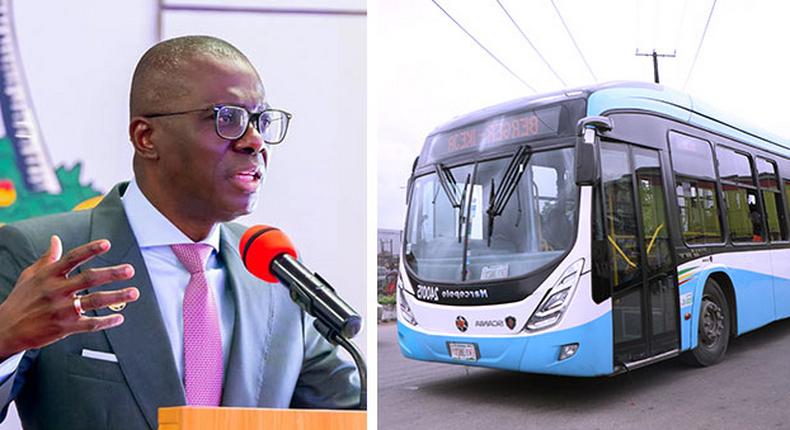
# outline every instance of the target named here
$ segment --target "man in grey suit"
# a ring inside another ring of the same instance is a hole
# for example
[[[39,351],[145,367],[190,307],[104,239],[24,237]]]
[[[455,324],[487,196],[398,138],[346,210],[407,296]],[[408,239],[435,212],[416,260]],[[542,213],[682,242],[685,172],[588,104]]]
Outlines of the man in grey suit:
[[[311,319],[292,302],[285,287],[255,279],[244,268],[237,249],[244,226],[228,222],[253,210],[266,166],[268,145],[282,142],[291,114],[269,107],[259,75],[244,55],[226,42],[202,35],[167,40],[152,47],[139,61],[132,81],[129,132],[134,149],[134,180],[115,186],[95,209],[28,220],[0,228],[0,420],[4,418],[8,404],[15,399],[24,428],[76,428],[157,429],[157,408],[187,404],[285,408],[289,407],[352,408],[359,402],[359,380],[354,365],[337,357],[336,350],[314,330]],[[190,267],[191,257],[183,257],[180,248],[201,249],[199,268]]]

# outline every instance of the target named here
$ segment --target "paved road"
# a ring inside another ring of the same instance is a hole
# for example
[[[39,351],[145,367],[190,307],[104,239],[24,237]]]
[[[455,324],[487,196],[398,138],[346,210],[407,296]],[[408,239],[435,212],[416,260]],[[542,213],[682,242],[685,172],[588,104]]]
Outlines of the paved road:
[[[706,368],[693,368],[676,359],[633,371],[629,374],[608,378],[582,379],[523,374],[513,372],[412,361],[402,357],[398,348],[395,323],[381,324],[378,330],[379,373],[378,378],[379,430],[462,429],[548,429],[662,429],[790,429],[790,319],[772,324],[731,341],[724,363]]]

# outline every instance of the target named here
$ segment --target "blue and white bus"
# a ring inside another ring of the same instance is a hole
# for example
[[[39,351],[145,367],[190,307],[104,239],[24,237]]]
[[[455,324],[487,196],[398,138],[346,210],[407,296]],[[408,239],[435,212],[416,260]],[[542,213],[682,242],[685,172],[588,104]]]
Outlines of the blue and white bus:
[[[615,374],[679,355],[700,366],[721,362],[731,338],[790,315],[790,247],[787,216],[790,197],[790,143],[728,119],[686,95],[655,84],[618,82],[520,99],[468,114],[434,130],[427,138],[409,179],[406,221],[398,287],[398,338],[403,355],[414,359],[560,375],[593,376]]]

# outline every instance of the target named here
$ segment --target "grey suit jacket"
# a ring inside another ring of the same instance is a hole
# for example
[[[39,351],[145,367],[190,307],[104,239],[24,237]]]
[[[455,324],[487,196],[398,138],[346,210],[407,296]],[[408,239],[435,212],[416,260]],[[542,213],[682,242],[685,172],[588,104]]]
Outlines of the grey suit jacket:
[[[133,279],[97,287],[94,291],[136,286],[140,291],[140,300],[129,304],[123,312],[126,321],[121,326],[97,333],[77,334],[38,350],[27,351],[14,376],[0,387],[0,421],[4,418],[8,404],[15,399],[23,427],[38,429],[156,429],[158,407],[185,405],[184,389],[177,373],[171,348],[145,264],[127,220],[120,198],[126,187],[125,183],[115,187],[95,209],[32,219],[0,228],[0,302],[8,296],[20,272],[46,251],[51,234],[60,235],[65,251],[95,239],[110,239],[111,251],[82,265],[82,269],[128,263],[134,266],[136,273]],[[251,276],[243,266],[237,248],[244,227],[238,224],[221,224],[220,257],[225,266],[227,282],[235,300],[236,314],[222,397],[223,406],[286,408],[290,407],[351,408],[358,403],[359,379],[354,365],[339,358],[335,349],[318,334],[312,325],[312,319],[291,301],[286,288],[278,284],[268,284]],[[83,349],[115,353],[118,363],[80,356]],[[90,314],[107,315],[113,311],[103,309]]]

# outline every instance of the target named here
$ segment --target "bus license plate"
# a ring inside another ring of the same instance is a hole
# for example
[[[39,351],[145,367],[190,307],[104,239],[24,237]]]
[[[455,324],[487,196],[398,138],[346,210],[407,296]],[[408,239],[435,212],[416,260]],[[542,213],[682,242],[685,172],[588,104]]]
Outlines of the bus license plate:
[[[471,343],[460,343],[448,342],[448,347],[450,354],[451,358],[459,360],[468,361],[477,361],[479,357],[477,344]]]

